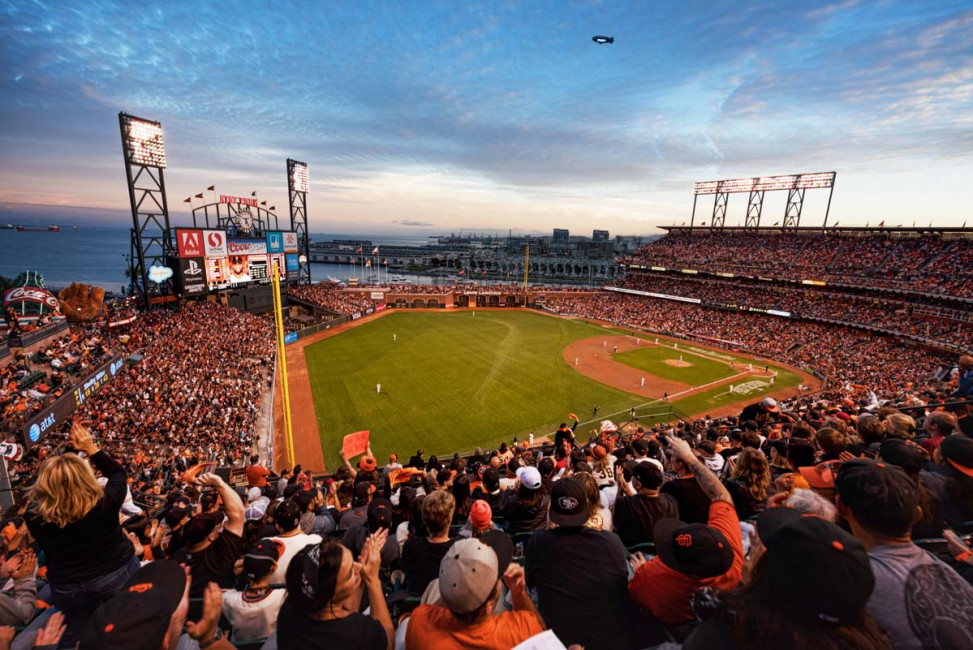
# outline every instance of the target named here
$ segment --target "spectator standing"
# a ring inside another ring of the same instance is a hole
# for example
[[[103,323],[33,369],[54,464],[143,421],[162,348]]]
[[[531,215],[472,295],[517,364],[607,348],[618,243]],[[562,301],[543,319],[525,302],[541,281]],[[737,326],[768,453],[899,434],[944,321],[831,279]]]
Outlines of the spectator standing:
[[[454,508],[454,499],[450,492],[439,490],[426,496],[422,503],[422,520],[428,532],[428,537],[411,535],[402,548],[402,569],[405,574],[405,589],[410,593],[421,595],[432,580],[438,577],[441,560],[454,542],[448,535]]]
[[[72,644],[78,633],[101,603],[111,598],[139,567],[132,544],[123,534],[119,521],[119,513],[127,492],[126,473],[122,465],[103,450],[99,450],[87,428],[75,420],[69,433],[68,444],[74,451],[84,453],[109,481],[103,490],[98,485],[91,467],[74,452],[52,457],[43,462],[30,495],[32,505],[25,517],[28,528],[45,555],[48,581],[52,592],[52,604],[65,614],[67,629],[62,641],[65,645]]]
[[[552,491],[549,516],[554,528],[535,532],[527,545],[525,556],[526,581],[528,586],[537,590],[539,610],[545,622],[565,645],[577,643],[591,650],[606,648],[621,650],[646,647],[664,639],[655,638],[639,624],[639,618],[626,593],[628,571],[625,548],[616,534],[586,527],[590,513],[584,488],[575,478],[565,478],[556,482]]]
[[[655,540],[653,534],[656,523],[664,518],[679,519],[678,503],[674,497],[660,492],[663,481],[663,473],[654,462],[645,461],[634,464],[631,470],[633,495],[628,495],[629,489],[622,469],[615,470],[619,483],[624,484],[614,503],[613,516],[614,529],[626,547]]]
[[[243,572],[247,579],[247,584],[244,590],[229,590],[224,592],[222,606],[223,614],[230,623],[232,628],[231,642],[235,643],[267,637],[275,631],[278,614],[286,593],[284,588],[273,588],[269,582],[284,548],[282,543],[265,539],[261,541],[243,557]]]
[[[192,583],[189,597],[201,597],[209,582],[216,582],[222,590],[232,587],[234,580],[233,565],[243,554],[246,545],[242,536],[245,519],[245,511],[241,500],[235,491],[216,474],[204,474],[195,479],[199,486],[216,488],[226,510],[226,523],[222,511],[199,514],[192,518],[186,526],[185,541],[186,545],[185,552],[176,557],[191,568]]]
[[[697,588],[708,587],[723,590],[735,588],[740,582],[744,560],[741,530],[731,496],[717,478],[694,454],[688,443],[679,438],[668,437],[668,451],[691,469],[699,484],[711,501],[708,524],[689,524],[673,519],[664,519],[656,525],[654,533],[657,556],[646,562],[640,552],[633,556],[632,563],[635,573],[627,588],[634,602],[664,624],[675,625],[695,620],[690,608],[690,596]]]
[[[383,530],[370,537],[360,560],[356,561],[348,549],[335,540],[329,539],[319,544],[309,544],[296,555],[287,570],[287,597],[278,617],[277,641],[279,649],[306,650],[329,647],[351,650],[392,650],[394,643],[394,631],[379,578],[380,556],[387,532]],[[367,591],[371,608],[371,617],[358,612],[364,586]]]
[[[250,464],[246,469],[246,474],[248,483],[248,487],[256,487],[262,490],[267,486],[267,479],[270,475],[270,471],[259,464],[259,456],[255,455],[250,457]]]
[[[731,479],[727,481],[726,486],[733,499],[739,518],[746,519],[756,515],[766,507],[771,481],[771,475],[768,460],[761,451],[745,447],[738,456],[733,471]]]
[[[277,507],[274,513],[274,522],[279,534],[268,539],[273,542],[280,542],[284,548],[277,563],[277,567],[271,576],[270,584],[285,584],[287,568],[292,558],[308,544],[319,544],[323,540],[318,534],[304,534],[300,527],[301,512],[299,506],[292,501],[282,501]]]
[[[670,457],[669,462],[670,469],[676,474],[676,478],[665,482],[662,486],[660,493],[670,495],[676,500],[678,506],[679,518],[688,524],[697,523],[706,523],[708,519],[711,500],[701,488],[691,469],[677,457]]]
[[[517,477],[519,484],[513,498],[508,502],[503,514],[509,524],[509,532],[513,533],[534,531],[546,526],[549,497],[542,489],[541,475],[535,467],[522,467],[517,470]]]

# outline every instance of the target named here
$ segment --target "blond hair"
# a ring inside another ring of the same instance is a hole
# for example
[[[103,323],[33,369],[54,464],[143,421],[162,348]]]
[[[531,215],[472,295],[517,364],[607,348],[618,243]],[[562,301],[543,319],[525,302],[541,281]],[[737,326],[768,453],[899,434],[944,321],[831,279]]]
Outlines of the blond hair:
[[[916,434],[916,427],[915,420],[910,416],[900,413],[893,413],[886,418],[889,428],[888,435],[894,437],[903,438],[909,440],[914,439]]]
[[[37,504],[38,513],[44,521],[62,528],[69,524],[79,521],[93,509],[103,495],[103,490],[97,483],[93,471],[87,462],[72,453],[49,458],[41,464],[37,480],[31,491],[31,500]]]
[[[422,519],[431,536],[446,534],[452,521],[455,505],[455,500],[452,494],[443,490],[437,490],[426,496],[422,505]]]

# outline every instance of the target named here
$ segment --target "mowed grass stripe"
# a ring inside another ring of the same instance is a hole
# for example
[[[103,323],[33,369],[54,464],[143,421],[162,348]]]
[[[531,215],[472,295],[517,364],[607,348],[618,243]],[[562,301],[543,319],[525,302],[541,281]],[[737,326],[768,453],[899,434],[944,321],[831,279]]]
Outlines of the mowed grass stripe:
[[[527,312],[467,311],[442,313],[398,312],[306,348],[309,373],[327,467],[336,468],[341,437],[355,430],[371,429],[374,452],[383,456],[392,451],[406,457],[422,446],[428,454],[467,450],[479,445],[491,445],[533,431],[538,435],[550,434],[571,410],[586,419],[595,403],[605,412],[624,410],[644,400],[637,396],[605,386],[578,374],[560,356],[567,343],[591,336],[591,329],[581,324]],[[382,383],[382,393],[376,393],[376,383]]]

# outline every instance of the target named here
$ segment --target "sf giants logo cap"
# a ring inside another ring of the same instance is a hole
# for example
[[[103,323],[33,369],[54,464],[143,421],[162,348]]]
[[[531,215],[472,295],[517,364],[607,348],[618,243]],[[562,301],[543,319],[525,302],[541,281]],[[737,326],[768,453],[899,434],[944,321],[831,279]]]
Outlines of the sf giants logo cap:
[[[691,534],[681,534],[675,537],[676,544],[682,547],[691,547],[693,542]]]
[[[204,257],[203,236],[201,230],[186,230],[177,230],[177,236],[178,252],[180,257]]]

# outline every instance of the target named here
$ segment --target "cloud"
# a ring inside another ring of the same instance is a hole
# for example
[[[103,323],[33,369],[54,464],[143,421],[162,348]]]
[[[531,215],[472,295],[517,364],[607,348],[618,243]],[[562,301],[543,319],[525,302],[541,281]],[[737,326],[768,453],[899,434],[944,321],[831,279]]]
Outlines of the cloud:
[[[430,222],[411,220],[392,220],[391,223],[400,224],[398,225],[413,227],[429,227],[437,225]]]

